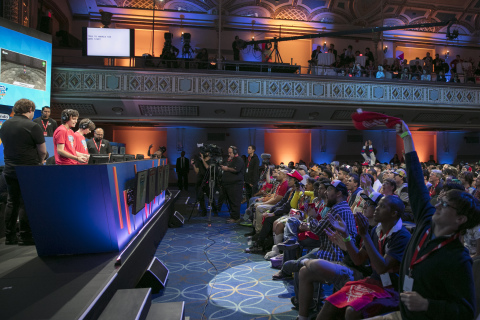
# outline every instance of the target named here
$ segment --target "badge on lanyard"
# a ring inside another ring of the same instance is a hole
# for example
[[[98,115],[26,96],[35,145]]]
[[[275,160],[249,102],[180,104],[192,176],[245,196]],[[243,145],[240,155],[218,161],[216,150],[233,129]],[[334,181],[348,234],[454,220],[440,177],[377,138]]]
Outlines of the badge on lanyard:
[[[380,276],[382,283],[383,287],[393,286],[392,285],[392,284],[389,273],[383,273],[385,274],[381,274]]]
[[[405,275],[405,277],[403,287],[403,291],[412,292],[413,290],[413,285],[414,279],[411,277],[407,275]]]

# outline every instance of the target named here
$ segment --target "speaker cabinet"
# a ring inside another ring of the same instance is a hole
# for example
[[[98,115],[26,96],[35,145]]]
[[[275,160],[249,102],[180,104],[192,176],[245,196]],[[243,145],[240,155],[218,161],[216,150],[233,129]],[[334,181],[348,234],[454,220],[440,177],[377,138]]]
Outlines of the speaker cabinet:
[[[167,267],[158,259],[154,257],[151,262],[149,266],[141,278],[136,287],[139,288],[152,288],[152,294],[156,294],[165,287],[168,277],[169,271]]]
[[[183,226],[185,220],[183,216],[177,211],[175,211],[175,213],[170,217],[168,225],[171,228],[175,228]]]

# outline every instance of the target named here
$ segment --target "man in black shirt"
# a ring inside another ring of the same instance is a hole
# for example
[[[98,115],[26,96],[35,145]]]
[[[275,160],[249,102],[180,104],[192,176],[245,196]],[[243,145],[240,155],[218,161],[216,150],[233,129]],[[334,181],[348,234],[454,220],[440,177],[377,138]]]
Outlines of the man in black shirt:
[[[177,158],[176,167],[177,176],[178,180],[178,184],[179,190],[183,190],[187,191],[188,189],[188,174],[190,169],[189,164],[189,159],[185,157],[185,151],[181,151],[181,157]]]
[[[238,155],[238,149],[234,146],[230,146],[228,150],[229,159],[225,165],[221,166],[221,168],[224,172],[222,178],[223,189],[230,207],[230,219],[227,220],[227,223],[236,223],[240,221],[240,208],[241,204],[244,179],[244,161]]]
[[[239,61],[240,59],[240,51],[237,45],[237,40],[240,38],[237,36],[235,36],[235,40],[232,44],[232,48],[234,55],[234,61]]]
[[[248,204],[250,199],[258,190],[259,170],[259,161],[258,157],[255,153],[256,148],[253,144],[248,147],[248,157],[246,161],[245,178],[245,186],[246,198]]]
[[[3,172],[7,186],[8,195],[5,213],[5,231],[6,239],[5,244],[10,245],[18,243],[20,245],[33,245],[34,243],[25,209],[24,203],[22,198],[19,184],[15,170],[15,166],[26,165],[38,165],[42,163],[47,154],[44,136],[41,127],[31,121],[33,117],[35,109],[35,105],[32,101],[25,99],[20,99],[14,105],[13,110],[15,114],[14,117],[6,121],[0,128],[0,137],[4,145],[4,152],[5,168]],[[17,217],[20,221],[19,228],[19,237],[17,240],[16,229]]]
[[[195,172],[197,176],[195,185],[197,201],[200,205],[200,213],[203,217],[207,215],[207,209],[205,203],[204,193],[207,193],[207,197],[210,197],[209,178],[209,168],[211,163],[211,159],[210,155],[207,151],[205,154],[200,154],[200,156],[192,160],[192,164]],[[213,199],[212,205],[212,209],[214,212],[214,214],[219,212],[215,203],[215,199]]]
[[[57,127],[57,122],[51,118],[50,117],[50,107],[46,106],[42,107],[42,112],[41,117],[39,117],[33,120],[33,122],[38,123],[42,129],[44,136],[49,137],[53,137],[53,134]]]
[[[97,128],[94,132],[94,138],[87,141],[87,146],[89,154],[107,154],[110,156],[111,152],[112,154],[112,149],[110,144],[108,140],[104,139],[103,140],[104,134],[104,130],[101,128]]]

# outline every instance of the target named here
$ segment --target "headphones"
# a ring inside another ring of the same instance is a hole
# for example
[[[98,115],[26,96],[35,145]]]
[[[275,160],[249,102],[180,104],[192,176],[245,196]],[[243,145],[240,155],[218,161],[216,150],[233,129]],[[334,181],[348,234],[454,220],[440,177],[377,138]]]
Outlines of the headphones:
[[[89,119],[88,120],[88,121],[84,123],[79,125],[79,128],[84,130],[88,128],[89,128],[89,124],[93,122]]]
[[[74,109],[66,109],[62,111],[61,118],[62,124],[68,122],[70,118],[73,114]]]
[[[237,147],[233,146],[228,147],[231,148],[234,155],[237,155],[238,153]]]

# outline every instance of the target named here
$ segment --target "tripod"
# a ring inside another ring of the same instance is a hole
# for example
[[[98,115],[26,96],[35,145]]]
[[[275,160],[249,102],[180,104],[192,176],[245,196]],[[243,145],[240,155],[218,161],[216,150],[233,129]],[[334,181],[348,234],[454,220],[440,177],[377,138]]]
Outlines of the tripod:
[[[278,47],[278,41],[275,41],[274,44],[275,61],[275,63],[283,63],[283,61],[279,52]]]

